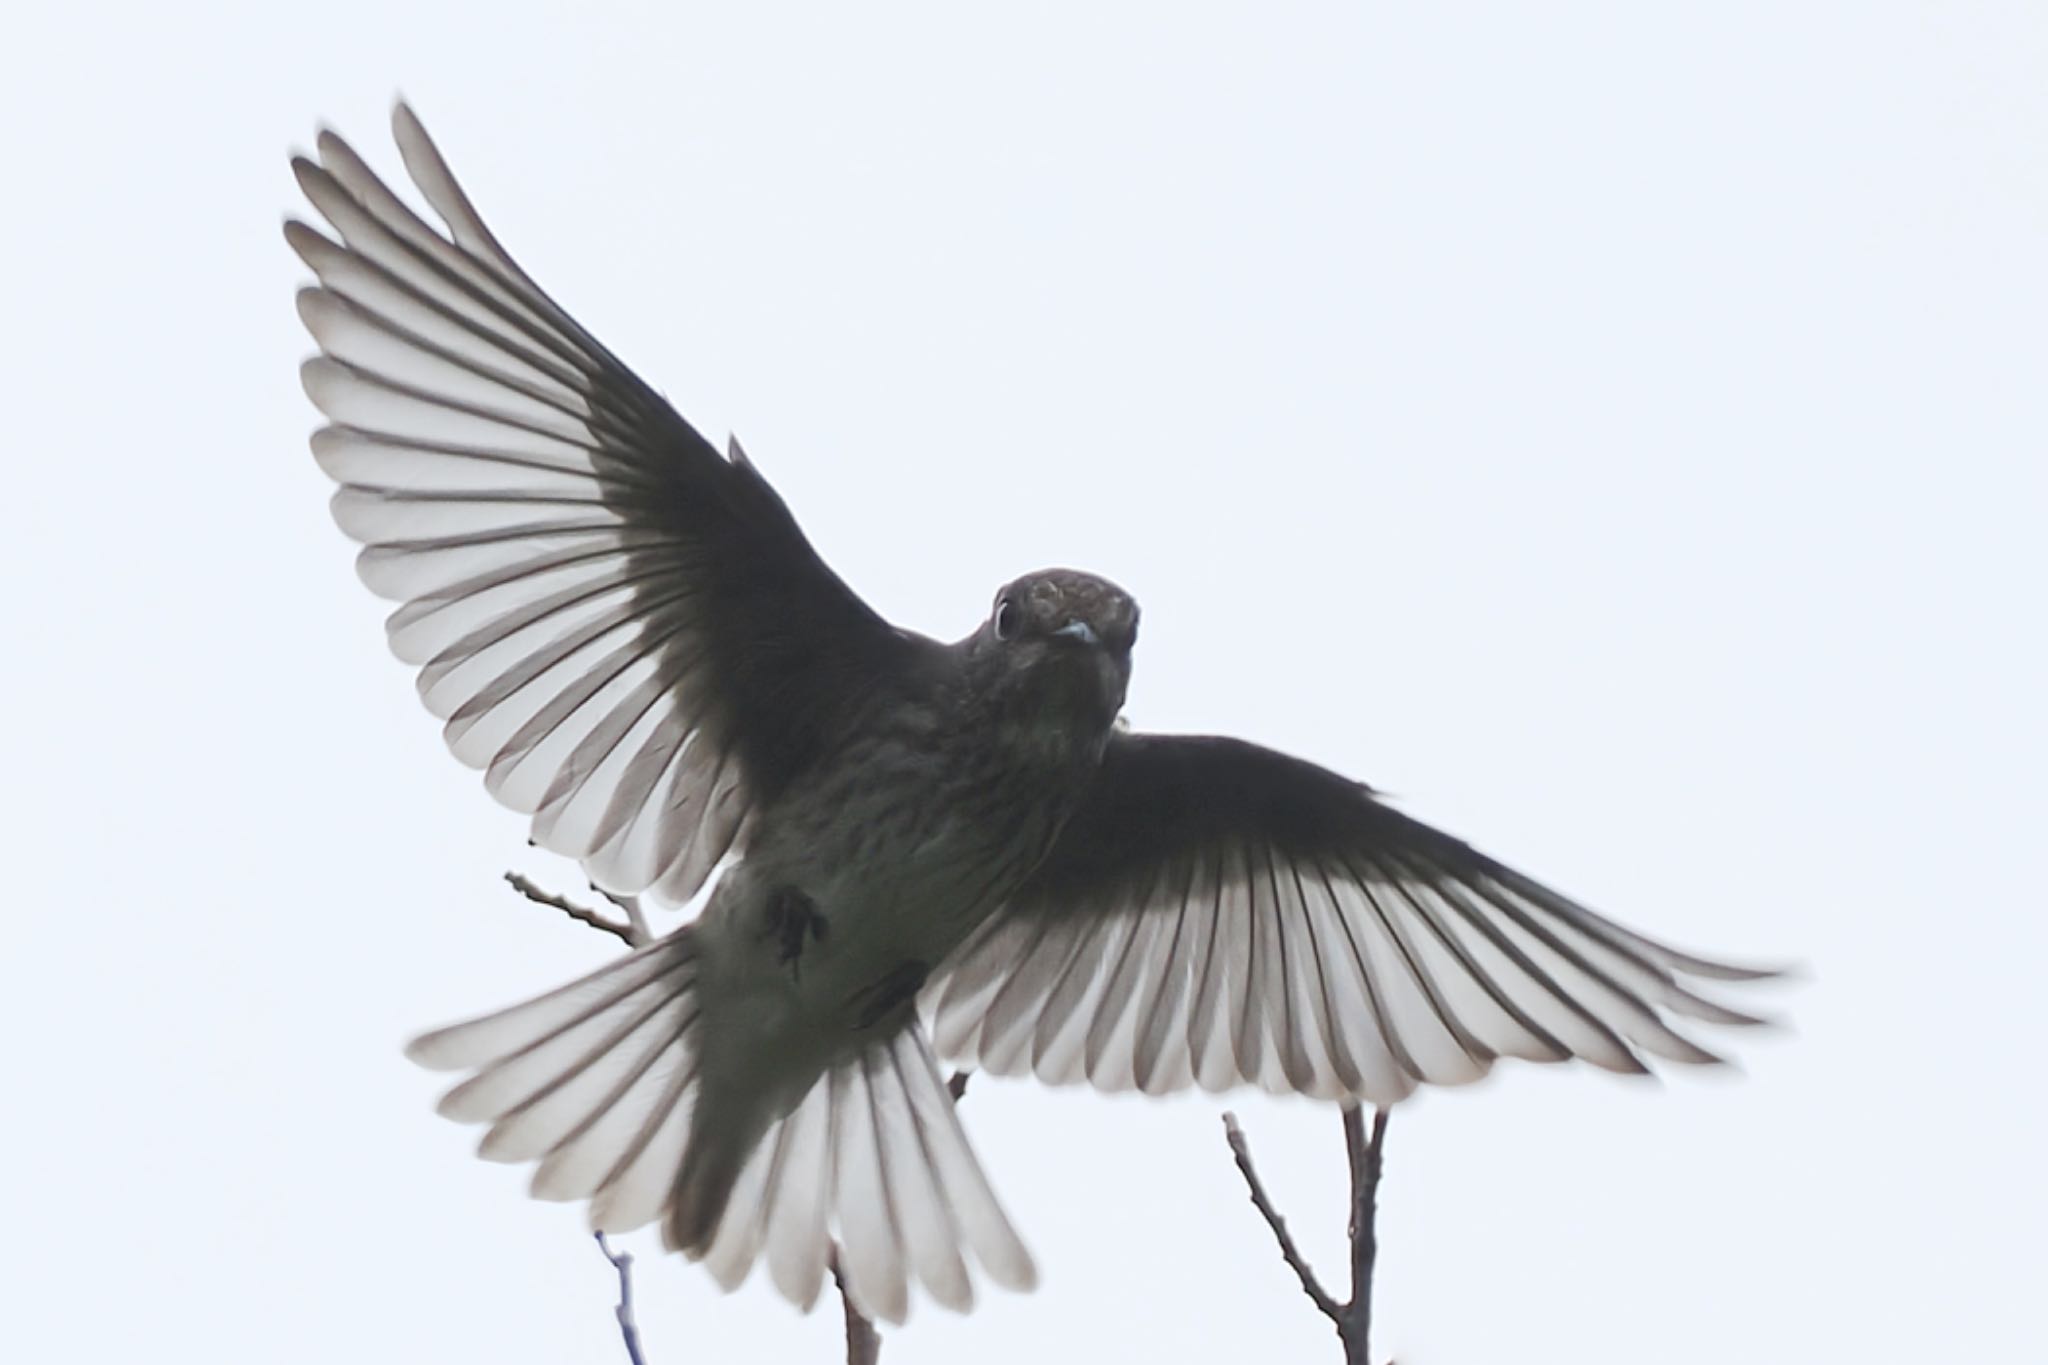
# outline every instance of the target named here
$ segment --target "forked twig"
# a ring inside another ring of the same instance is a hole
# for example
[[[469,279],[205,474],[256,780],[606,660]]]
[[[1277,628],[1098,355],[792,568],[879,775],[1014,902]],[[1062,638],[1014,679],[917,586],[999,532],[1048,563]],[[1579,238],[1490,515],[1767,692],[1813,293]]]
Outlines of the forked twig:
[[[641,1351],[637,1325],[634,1317],[630,1271],[633,1257],[625,1252],[614,1253],[610,1248],[605,1234],[601,1231],[594,1234],[599,1249],[617,1270],[620,1298],[615,1310],[615,1315],[629,1360],[632,1365],[646,1365]]]
[[[1233,1113],[1224,1114],[1226,1139],[1254,1205],[1274,1235],[1283,1258],[1318,1311],[1330,1321],[1342,1342],[1347,1365],[1370,1365],[1371,1291],[1377,1251],[1375,1223],[1377,1191],[1382,1172],[1382,1152],[1389,1111],[1376,1108],[1369,1129],[1358,1106],[1346,1105],[1342,1112],[1350,1178],[1350,1210],[1349,1225],[1351,1283],[1349,1300],[1339,1303],[1321,1284],[1301,1253],[1263,1186],[1252,1161],[1247,1141]]]
[[[1246,1182],[1254,1206],[1274,1234],[1284,1261],[1297,1277],[1302,1289],[1319,1311],[1334,1322],[1340,1321],[1343,1308],[1324,1289],[1298,1249],[1284,1219],[1275,1209],[1254,1168],[1245,1136],[1233,1112],[1226,1112],[1223,1117],[1227,1141],[1238,1169]]]
[[[623,924],[609,918],[598,911],[544,890],[518,872],[506,871],[503,879],[517,892],[528,900],[560,911],[571,919],[618,938],[630,947],[638,947],[649,941],[652,936],[634,898],[616,896],[601,892],[627,912],[628,920]]]
[[[828,1264],[836,1286],[840,1291],[844,1313],[847,1365],[878,1365],[881,1348],[881,1337],[873,1322],[856,1307],[848,1290],[839,1262],[839,1248],[835,1245],[830,1253]]]

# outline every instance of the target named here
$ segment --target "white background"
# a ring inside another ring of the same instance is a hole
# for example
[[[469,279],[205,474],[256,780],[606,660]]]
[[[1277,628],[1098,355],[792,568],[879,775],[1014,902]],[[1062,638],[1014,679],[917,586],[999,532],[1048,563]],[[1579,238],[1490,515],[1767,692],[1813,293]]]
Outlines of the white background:
[[[1380,1344],[1405,1362],[1995,1361],[2041,1358],[2043,605],[2048,365],[2048,10],[2037,4],[1074,6],[494,6],[466,18],[360,3],[13,12],[0,58],[0,384],[5,386],[7,902],[0,1354],[13,1361],[619,1362],[610,1277],[571,1208],[528,1203],[521,1172],[477,1163],[397,1047],[411,1031],[542,988],[602,958],[609,944],[498,885],[507,865],[576,887],[441,749],[327,518],[299,389],[287,154],[327,119],[389,170],[388,101],[412,97],[490,219],[535,275],[714,436],[736,428],[835,565],[893,619],[948,638],[974,627],[1000,581],[1051,562],[1118,578],[1147,608],[1130,713],[1141,727],[1230,731],[1319,758],[1643,929],[1713,952],[1804,960],[1810,979],[1771,998],[1795,1026],[1736,1039],[1747,1074],[1629,1085],[1582,1069],[1521,1069],[1395,1115],[1383,1203]],[[1152,1103],[984,1082],[967,1099],[973,1135],[1044,1268],[1040,1293],[916,1315],[885,1361],[1335,1360],[1335,1349],[1245,1201],[1210,1100]],[[802,1319],[759,1283],[723,1298],[702,1273],[634,1241],[651,1365],[839,1358],[835,1302]],[[1240,1097],[1255,1150],[1312,1258],[1338,1277],[1344,1176],[1334,1111]]]

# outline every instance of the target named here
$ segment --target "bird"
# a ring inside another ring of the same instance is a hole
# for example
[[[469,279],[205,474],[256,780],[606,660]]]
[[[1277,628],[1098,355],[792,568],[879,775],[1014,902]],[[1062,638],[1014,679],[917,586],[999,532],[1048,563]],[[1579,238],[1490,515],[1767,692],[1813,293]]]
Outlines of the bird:
[[[386,634],[452,749],[546,849],[577,861],[596,888],[697,914],[561,988],[416,1038],[411,1059],[459,1076],[439,1112],[485,1128],[482,1157],[531,1165],[535,1197],[584,1203],[594,1229],[616,1233],[659,1223],[663,1240],[734,1289],[760,1264],[781,1295],[808,1310],[832,1267],[869,1317],[902,1322],[915,1292],[964,1312],[981,1280],[1029,1290],[1037,1267],[968,1141],[940,1064],[1146,1095],[1243,1087],[1387,1107],[1428,1086],[1476,1082],[1500,1060],[1579,1061],[1620,1074],[1723,1059],[1683,1030],[1765,1022],[1706,993],[1779,973],[1680,950],[1620,924],[1400,810],[1373,788],[1308,761],[1231,737],[1137,732],[1120,721],[1139,629],[1138,603],[1107,579],[1062,567],[1024,574],[996,591],[985,621],[950,644],[890,624],[829,568],[736,439],[721,451],[542,290],[488,229],[418,118],[400,101],[391,124],[404,169],[442,227],[423,219],[332,130],[291,165],[324,230],[288,219],[284,237],[314,276],[296,306],[319,352],[302,365],[302,386],[326,422],[310,439],[365,586],[396,604]]]

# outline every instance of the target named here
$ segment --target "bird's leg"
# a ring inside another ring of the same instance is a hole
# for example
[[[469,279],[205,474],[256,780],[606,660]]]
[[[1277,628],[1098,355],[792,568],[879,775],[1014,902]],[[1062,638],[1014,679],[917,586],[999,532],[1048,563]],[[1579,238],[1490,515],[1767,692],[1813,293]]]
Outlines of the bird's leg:
[[[855,1029],[868,1029],[908,1002],[914,1000],[929,975],[929,966],[921,961],[908,960],[893,968],[878,981],[855,994],[851,1002],[857,1006]]]
[[[821,941],[827,936],[828,922],[809,897],[794,888],[782,886],[768,897],[762,938],[778,940],[778,962],[790,966],[793,980],[800,980],[800,961],[807,938]]]

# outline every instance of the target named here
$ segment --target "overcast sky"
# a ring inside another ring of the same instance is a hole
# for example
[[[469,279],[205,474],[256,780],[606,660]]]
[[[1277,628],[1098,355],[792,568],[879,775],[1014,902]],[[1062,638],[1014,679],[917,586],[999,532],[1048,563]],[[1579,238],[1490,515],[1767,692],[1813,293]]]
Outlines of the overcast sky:
[[[2048,586],[2048,10],[2038,4],[1141,5],[491,7],[488,20],[361,4],[40,8],[11,15],[0,59],[0,378],[7,404],[7,971],[0,1007],[12,1099],[0,1141],[0,1354],[12,1360],[619,1363],[610,1277],[571,1207],[529,1203],[522,1171],[478,1163],[398,1047],[413,1031],[538,990],[604,958],[610,943],[505,891],[507,866],[576,889],[443,749],[325,510],[280,217],[300,210],[285,159],[328,121],[389,172],[388,103],[409,96],[499,233],[540,281],[709,433],[736,430],[834,565],[893,620],[950,639],[974,627],[1001,581],[1058,562],[1113,576],[1146,608],[1129,713],[1140,727],[1233,732],[1319,759],[1643,930],[1717,954],[1804,960],[1809,980],[1768,998],[1795,1026],[1738,1040],[1745,1074],[1632,1085],[1583,1069],[1521,1067],[1395,1114],[1381,1220],[1380,1344],[1405,1363],[2039,1359],[2043,1219],[2043,589]],[[924,1304],[885,1361],[1335,1360],[1335,1344],[1282,1267],[1230,1164],[1213,1100],[1145,1102],[985,1081],[966,1100],[971,1133],[1044,1272],[1035,1296],[994,1291],[964,1320]],[[635,1236],[649,1363],[838,1359],[836,1302],[805,1319],[758,1282],[732,1296]],[[1311,1259],[1340,1278],[1344,1170],[1334,1109],[1236,1096],[1252,1144]]]

